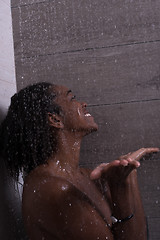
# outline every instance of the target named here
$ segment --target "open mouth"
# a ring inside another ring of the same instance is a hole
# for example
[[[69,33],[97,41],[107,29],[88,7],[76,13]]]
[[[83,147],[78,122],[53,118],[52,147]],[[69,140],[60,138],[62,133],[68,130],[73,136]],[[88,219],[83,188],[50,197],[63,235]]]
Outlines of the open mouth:
[[[86,118],[87,117],[91,117],[91,114],[89,113],[85,113]]]

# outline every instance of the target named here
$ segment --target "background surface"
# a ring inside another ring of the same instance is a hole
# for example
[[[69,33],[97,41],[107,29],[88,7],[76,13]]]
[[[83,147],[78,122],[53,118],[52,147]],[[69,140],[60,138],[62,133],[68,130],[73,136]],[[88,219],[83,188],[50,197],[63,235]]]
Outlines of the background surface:
[[[47,81],[68,86],[77,96],[81,100],[85,101],[89,104],[88,109],[95,118],[99,126],[99,131],[85,138],[81,154],[81,165],[93,167],[99,163],[111,161],[120,155],[137,149],[141,147],[160,146],[160,135],[159,131],[160,115],[160,33],[160,1],[156,0],[126,0],[122,1],[118,0],[69,0],[11,0],[11,6],[12,14],[17,86],[18,90],[33,82]],[[143,160],[139,173],[140,186],[149,228],[150,240],[156,240],[160,239],[160,167],[160,155]]]

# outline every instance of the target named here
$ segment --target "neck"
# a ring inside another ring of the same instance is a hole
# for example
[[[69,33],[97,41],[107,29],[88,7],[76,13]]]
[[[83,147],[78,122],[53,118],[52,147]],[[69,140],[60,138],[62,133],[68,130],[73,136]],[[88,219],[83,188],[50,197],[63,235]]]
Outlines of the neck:
[[[52,164],[56,165],[57,167],[67,171],[74,171],[78,169],[79,165],[79,161],[80,149],[82,138],[82,133],[74,132],[63,131],[65,130],[61,131],[59,131],[58,138],[58,151],[52,157],[49,161]]]

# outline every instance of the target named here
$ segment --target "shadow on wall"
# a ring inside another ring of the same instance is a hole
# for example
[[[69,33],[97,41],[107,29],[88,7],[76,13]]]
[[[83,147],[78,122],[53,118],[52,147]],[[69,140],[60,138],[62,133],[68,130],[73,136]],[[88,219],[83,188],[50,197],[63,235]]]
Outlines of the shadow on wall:
[[[26,240],[28,239],[25,234],[21,215],[21,198],[20,193],[16,190],[18,189],[13,180],[9,177],[6,169],[4,163],[3,159],[0,159],[0,211],[0,239],[7,240]],[[1,123],[5,116],[5,112],[1,109],[0,110],[0,123]]]

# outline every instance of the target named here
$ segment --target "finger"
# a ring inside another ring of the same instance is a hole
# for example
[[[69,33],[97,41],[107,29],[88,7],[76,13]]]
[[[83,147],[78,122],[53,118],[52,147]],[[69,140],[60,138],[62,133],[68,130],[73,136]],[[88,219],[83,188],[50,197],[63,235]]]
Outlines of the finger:
[[[127,166],[131,166],[136,168],[140,166],[140,163],[138,161],[129,159],[124,159],[120,161],[120,165],[126,167]]]
[[[159,148],[142,148],[132,153],[129,157],[130,160],[134,160],[138,161],[144,156],[147,154],[157,152],[159,151]]]
[[[107,167],[108,163],[104,163],[102,164],[101,164],[98,166],[91,172],[90,177],[92,180],[95,179],[97,179],[101,177],[102,172],[105,167]]]
[[[110,163],[103,163],[98,166],[91,172],[90,177],[92,180],[95,180],[100,178],[104,172],[107,172],[108,168],[112,166],[116,166],[119,165],[120,161],[119,160],[115,160]]]
[[[126,166],[130,163],[125,159],[123,159],[120,161],[120,165],[125,166]]]
[[[140,166],[140,162],[135,160],[133,160],[133,161],[129,163],[129,165],[134,167],[135,168],[141,167]]]
[[[150,153],[159,152],[160,150],[159,148],[146,148],[146,153]]]
[[[123,155],[119,157],[120,160],[128,158],[131,154],[133,152],[129,152],[128,154]]]
[[[129,162],[127,163],[131,163],[133,160],[133,159],[129,157],[130,158],[125,159]]]
[[[134,162],[133,160],[130,164],[129,162],[127,166],[124,166],[124,175],[126,175],[126,177],[134,170],[138,168],[139,166],[140,168],[140,162],[134,160]]]

